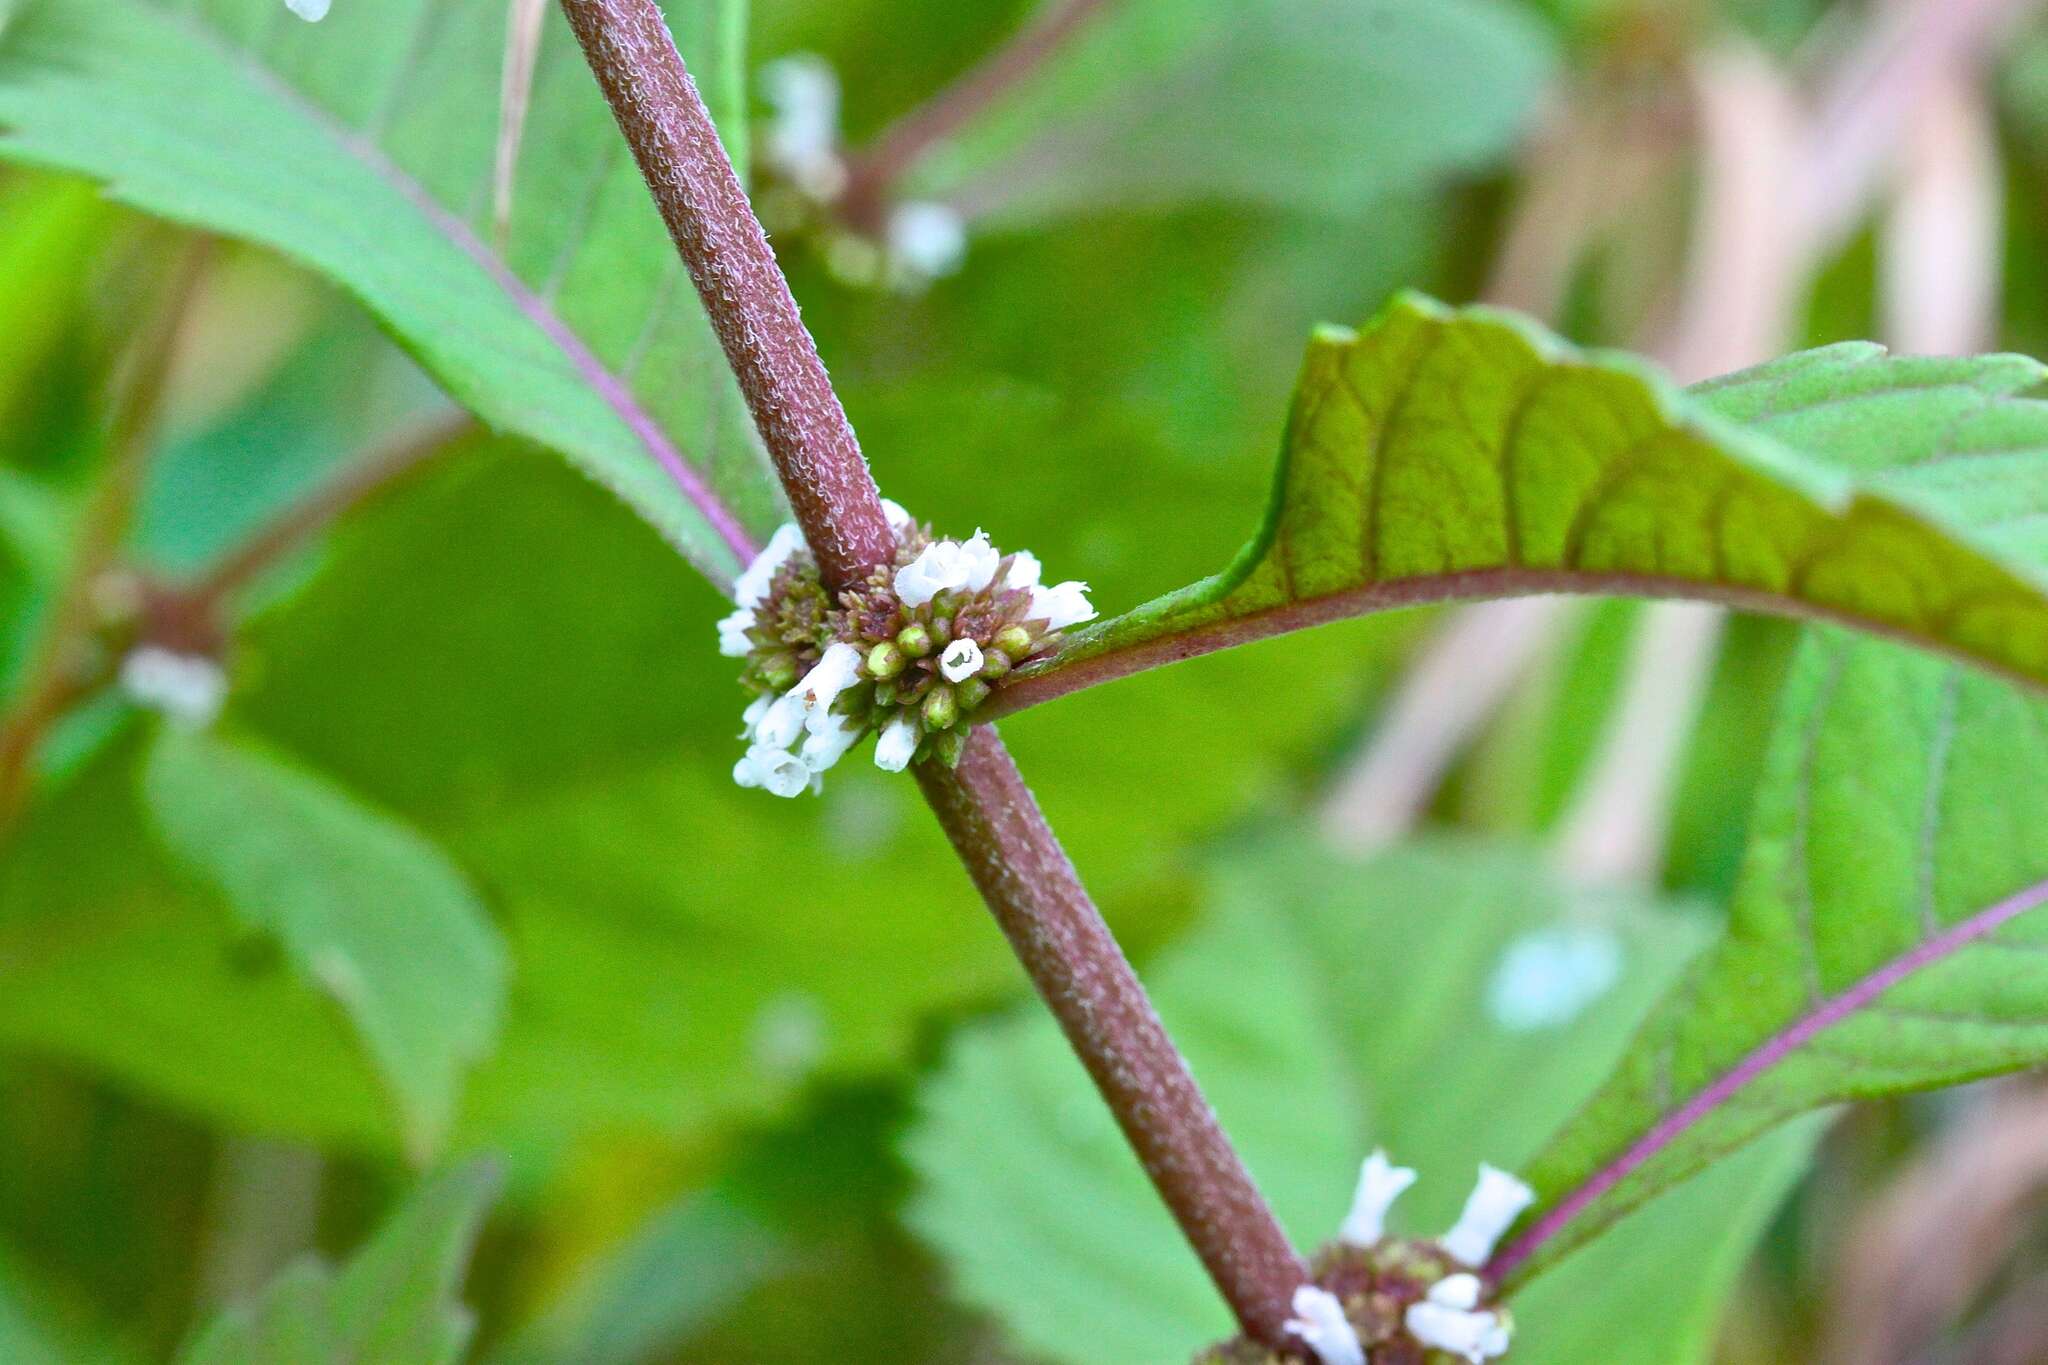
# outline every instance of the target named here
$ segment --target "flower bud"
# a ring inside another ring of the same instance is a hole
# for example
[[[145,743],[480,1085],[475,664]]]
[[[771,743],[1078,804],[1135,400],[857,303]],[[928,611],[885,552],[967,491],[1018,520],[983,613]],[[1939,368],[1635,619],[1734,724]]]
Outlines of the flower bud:
[[[884,641],[873,646],[866,657],[866,671],[872,677],[879,680],[892,679],[902,672],[907,663],[905,652],[892,642]]]
[[[931,632],[921,624],[914,623],[907,626],[897,635],[895,643],[905,655],[911,658],[921,658],[929,654],[934,646]]]
[[[960,709],[964,711],[972,711],[990,696],[991,689],[987,683],[979,678],[970,678],[954,686],[954,690]]]
[[[922,706],[923,719],[930,729],[943,730],[953,725],[960,715],[953,688],[943,685],[934,687],[926,696]]]
[[[1012,661],[1026,657],[1032,650],[1035,643],[1029,631],[1023,626],[1013,624],[1004,628],[995,635],[992,644]]]
[[[993,680],[1003,678],[1012,669],[1012,661],[1008,654],[992,647],[983,652],[983,661],[979,676],[985,679]]]
[[[938,733],[932,740],[932,758],[949,769],[956,768],[963,754],[968,732],[964,727]]]

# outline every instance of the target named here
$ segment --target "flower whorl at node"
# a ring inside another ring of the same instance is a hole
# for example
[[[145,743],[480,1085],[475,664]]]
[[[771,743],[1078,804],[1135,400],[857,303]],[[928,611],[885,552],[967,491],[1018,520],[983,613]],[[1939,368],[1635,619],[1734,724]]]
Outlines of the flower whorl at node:
[[[1040,561],[1026,551],[1003,555],[980,530],[965,542],[934,538],[899,506],[884,499],[884,509],[899,541],[895,559],[837,595],[828,592],[796,526],[782,526],[733,585],[737,608],[717,624],[721,653],[744,660],[741,683],[751,694],[740,737],[750,744],[734,770],[735,782],[789,798],[819,787],[819,777],[871,731],[878,735],[874,762],[886,771],[903,771],[917,757],[956,763],[974,714],[1012,669],[1058,645],[1063,630],[1094,618],[1084,582],[1042,586]]]
[[[1455,1227],[1439,1240],[1388,1238],[1384,1221],[1393,1204],[1415,1181],[1415,1171],[1395,1166],[1378,1150],[1363,1163],[1353,1203],[1336,1241],[1323,1249],[1311,1263],[1311,1281],[1295,1290],[1288,1330],[1318,1365],[1480,1365],[1508,1354],[1514,1327],[1510,1313],[1490,1300],[1491,1287],[1473,1272],[1492,1254],[1495,1243],[1533,1199],[1533,1191],[1513,1176],[1486,1165]],[[1241,1338],[1199,1356],[1197,1365],[1282,1365],[1282,1357]]]

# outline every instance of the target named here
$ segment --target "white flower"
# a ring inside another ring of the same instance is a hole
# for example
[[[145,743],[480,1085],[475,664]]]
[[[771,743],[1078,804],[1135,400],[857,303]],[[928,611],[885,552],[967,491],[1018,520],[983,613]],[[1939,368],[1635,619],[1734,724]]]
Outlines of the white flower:
[[[773,700],[754,722],[752,737],[758,745],[778,749],[787,749],[804,731],[807,712],[800,695],[793,691]],[[754,710],[750,705],[749,714]]]
[[[947,681],[956,683],[964,681],[979,672],[984,662],[983,652],[975,640],[963,637],[950,644],[940,657],[941,673]]]
[[[821,712],[814,714],[808,727],[809,733],[799,752],[801,759],[813,774],[821,773],[835,764],[865,734],[865,726],[848,717]]]
[[[763,157],[791,180],[802,192],[823,203],[834,199],[845,186],[846,170],[838,155],[840,88],[830,64],[815,55],[801,54],[770,62],[761,72],[765,96],[776,111],[763,140]]]
[[[216,718],[227,696],[227,678],[218,663],[208,657],[182,654],[160,646],[146,644],[133,649],[122,661],[119,678],[121,689],[133,702],[159,711],[175,723],[192,728],[204,728]]]
[[[747,634],[756,624],[756,615],[752,607],[740,607],[717,622],[720,653],[727,657],[746,657],[751,651],[753,646]]]
[[[858,647],[843,641],[835,641],[824,650],[818,663],[813,666],[787,695],[800,699],[807,715],[828,710],[841,692],[858,681],[863,656]]]
[[[907,510],[902,505],[891,499],[883,497],[880,501],[885,518],[892,529],[901,532],[912,525],[913,519]]]
[[[1339,1300],[1327,1290],[1305,1284],[1295,1290],[1292,1300],[1293,1317],[1284,1324],[1286,1330],[1304,1342],[1324,1365],[1368,1365],[1364,1349]]]
[[[978,528],[974,535],[960,546],[964,574],[963,583],[970,591],[979,592],[987,588],[993,580],[999,566],[1002,556],[992,545],[985,531]]]
[[[890,254],[908,273],[924,281],[952,274],[958,270],[965,256],[967,240],[965,223],[958,212],[945,204],[925,200],[899,204],[888,219],[887,238]]]
[[[1424,1301],[1410,1305],[1405,1315],[1406,1330],[1422,1345],[1462,1357],[1473,1365],[1507,1354],[1511,1333],[1495,1311],[1475,1311],[1482,1291],[1477,1277],[1467,1274],[1448,1276],[1430,1289]]]
[[[1018,551],[1011,556],[1011,565],[1004,578],[1004,586],[1011,590],[1036,588],[1041,581],[1042,567],[1040,560],[1030,551]]]
[[[1049,588],[1033,586],[1029,615],[1030,619],[1045,619],[1052,630],[1060,630],[1094,619],[1097,614],[1085,596],[1089,586],[1084,582],[1070,580]]]
[[[765,695],[756,697],[743,711],[743,728],[739,735],[740,739],[750,739],[755,736],[756,728],[773,704],[774,698]]]
[[[1440,1241],[1446,1251],[1463,1264],[1476,1268],[1485,1264],[1500,1237],[1535,1199],[1534,1191],[1515,1176],[1482,1163],[1477,1185],[1468,1199],[1456,1224]]]
[[[1392,1166],[1384,1150],[1376,1150],[1362,1165],[1352,1206],[1338,1233],[1339,1240],[1352,1246],[1367,1248],[1374,1246],[1383,1238],[1385,1217],[1392,1205],[1416,1180],[1417,1172],[1412,1169]]]
[[[917,724],[905,715],[900,715],[883,730],[877,743],[874,760],[877,767],[890,772],[901,772],[906,768],[914,756],[920,739]]]
[[[733,583],[734,599],[741,608],[751,608],[759,605],[766,597],[776,574],[793,553],[804,545],[802,533],[793,523],[785,523],[774,532],[766,546]]]
[[[803,760],[785,749],[762,744],[752,745],[735,766],[733,776],[738,785],[748,788],[762,788],[779,797],[793,798],[803,793],[811,783],[813,774]]]
[[[959,542],[939,539],[926,546],[910,564],[899,569],[894,576],[893,585],[897,596],[905,606],[913,608],[924,605],[939,593],[963,587],[967,579],[967,569]]]
[[[330,8],[330,0],[285,0],[287,8],[300,18],[308,22],[317,22],[324,18]]]

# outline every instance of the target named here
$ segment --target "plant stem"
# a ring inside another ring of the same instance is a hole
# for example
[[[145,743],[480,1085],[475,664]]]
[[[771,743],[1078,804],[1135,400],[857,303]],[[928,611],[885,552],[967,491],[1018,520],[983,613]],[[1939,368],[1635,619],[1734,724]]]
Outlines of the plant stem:
[[[188,246],[173,267],[161,299],[151,309],[105,435],[105,461],[84,508],[68,568],[15,704],[0,719],[0,833],[12,827],[25,805],[35,755],[46,732],[83,695],[95,688],[102,661],[94,659],[91,649],[101,613],[97,597],[132,520],[166,388],[189,310],[211,255],[211,240],[201,239]]]
[[[848,187],[843,197],[849,216],[873,226],[902,178],[931,150],[1044,65],[1077,32],[1109,4],[1110,0],[1057,0],[1046,13],[924,103],[893,122],[848,163]]]
[[[1281,1347],[1292,1294],[1307,1273],[1235,1153],[995,733],[975,730],[957,770],[920,767],[919,778],[931,805],[1041,995],[1054,1012],[1174,1216],[1248,1334]],[[893,557],[896,544],[860,450],[717,135],[652,0],[562,0],[564,9],[666,219],[744,390],[797,517],[829,582],[848,582]]]
[[[895,540],[850,424],[714,127],[653,0],[563,0],[563,7],[692,278],[798,520],[809,539],[827,587],[845,587],[894,554]]]

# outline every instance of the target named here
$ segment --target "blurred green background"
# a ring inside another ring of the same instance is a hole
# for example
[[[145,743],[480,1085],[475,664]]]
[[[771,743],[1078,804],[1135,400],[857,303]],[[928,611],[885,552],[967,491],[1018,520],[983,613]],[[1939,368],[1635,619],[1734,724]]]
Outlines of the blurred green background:
[[[1031,1022],[1021,975],[909,785],[850,762],[817,799],[783,804],[730,783],[739,695],[711,646],[719,595],[623,505],[540,449],[472,432],[382,487],[239,597],[227,646],[230,732],[331,797],[443,852],[483,915],[478,961],[394,928],[393,953],[448,990],[456,1094],[446,1114],[406,1090],[338,993],[195,866],[188,845],[236,832],[166,828],[150,803],[222,756],[199,744],[177,771],[147,714],[108,689],[72,708],[45,736],[27,809],[0,852],[0,1360],[162,1360],[305,1252],[345,1260],[432,1169],[487,1156],[502,1178],[460,1295],[476,1311],[475,1358],[502,1362],[1167,1360],[1222,1328],[1162,1214],[1140,1199],[1074,1068]],[[903,288],[863,281],[862,223],[802,202],[756,157],[783,261],[884,490],[948,533],[983,527],[1120,610],[1219,568],[1256,523],[1301,346],[1316,322],[1363,320],[1400,286],[1528,308],[1580,342],[1651,351],[1693,379],[1796,346],[1870,335],[1908,349],[2048,349],[2048,29],[2022,4],[1793,0],[1532,0],[1233,6],[1121,0],[905,182],[969,211],[958,269]],[[1366,1140],[1394,1131],[1422,1163],[1530,1150],[1599,1076],[1655,986],[1710,928],[1736,875],[1746,803],[1795,627],[1578,602],[1518,617],[1401,612],[1212,656],[1023,713],[1002,728],[1092,892],[1148,977],[1297,1236],[1328,1235]],[[1907,1195],[2040,1129],[2041,1098],[2019,1083],[1866,1108],[1757,1154],[1736,1182],[1641,1230],[1672,1301],[1578,1303],[1581,1319],[1658,1318],[1647,1360],[2041,1361],[2039,1170],[2011,1161],[1941,1286],[1915,1281],[1909,1254],[1934,1217]],[[186,578],[448,400],[354,302],[272,254],[224,241],[207,258],[122,553],[131,592]],[[94,479],[126,345],[188,238],[58,174],[0,174],[0,672],[19,696]],[[1032,6],[879,0],[753,0],[746,69],[811,52],[836,72],[844,146],[858,149],[1017,33]],[[1485,1024],[1484,981],[1503,945],[1592,901],[1628,945],[1625,993],[1538,1046]],[[1472,1064],[1412,1076],[1373,1052],[1372,992],[1397,992],[1402,961],[1429,963],[1419,1005]],[[1535,1359],[1634,1360],[1597,1332],[1529,1347]],[[1833,181],[1821,231],[1788,228],[1769,208]],[[1294,1020],[1274,1003],[1306,979],[1333,993],[1330,1017]],[[1364,851],[1425,826],[1429,840],[1363,872]],[[1414,908],[1470,904],[1479,919],[1458,933]],[[1857,1337],[1885,1301],[1904,1325]],[[1492,1101],[1506,1075],[1541,1101]],[[756,151],[777,114],[756,92]]]

